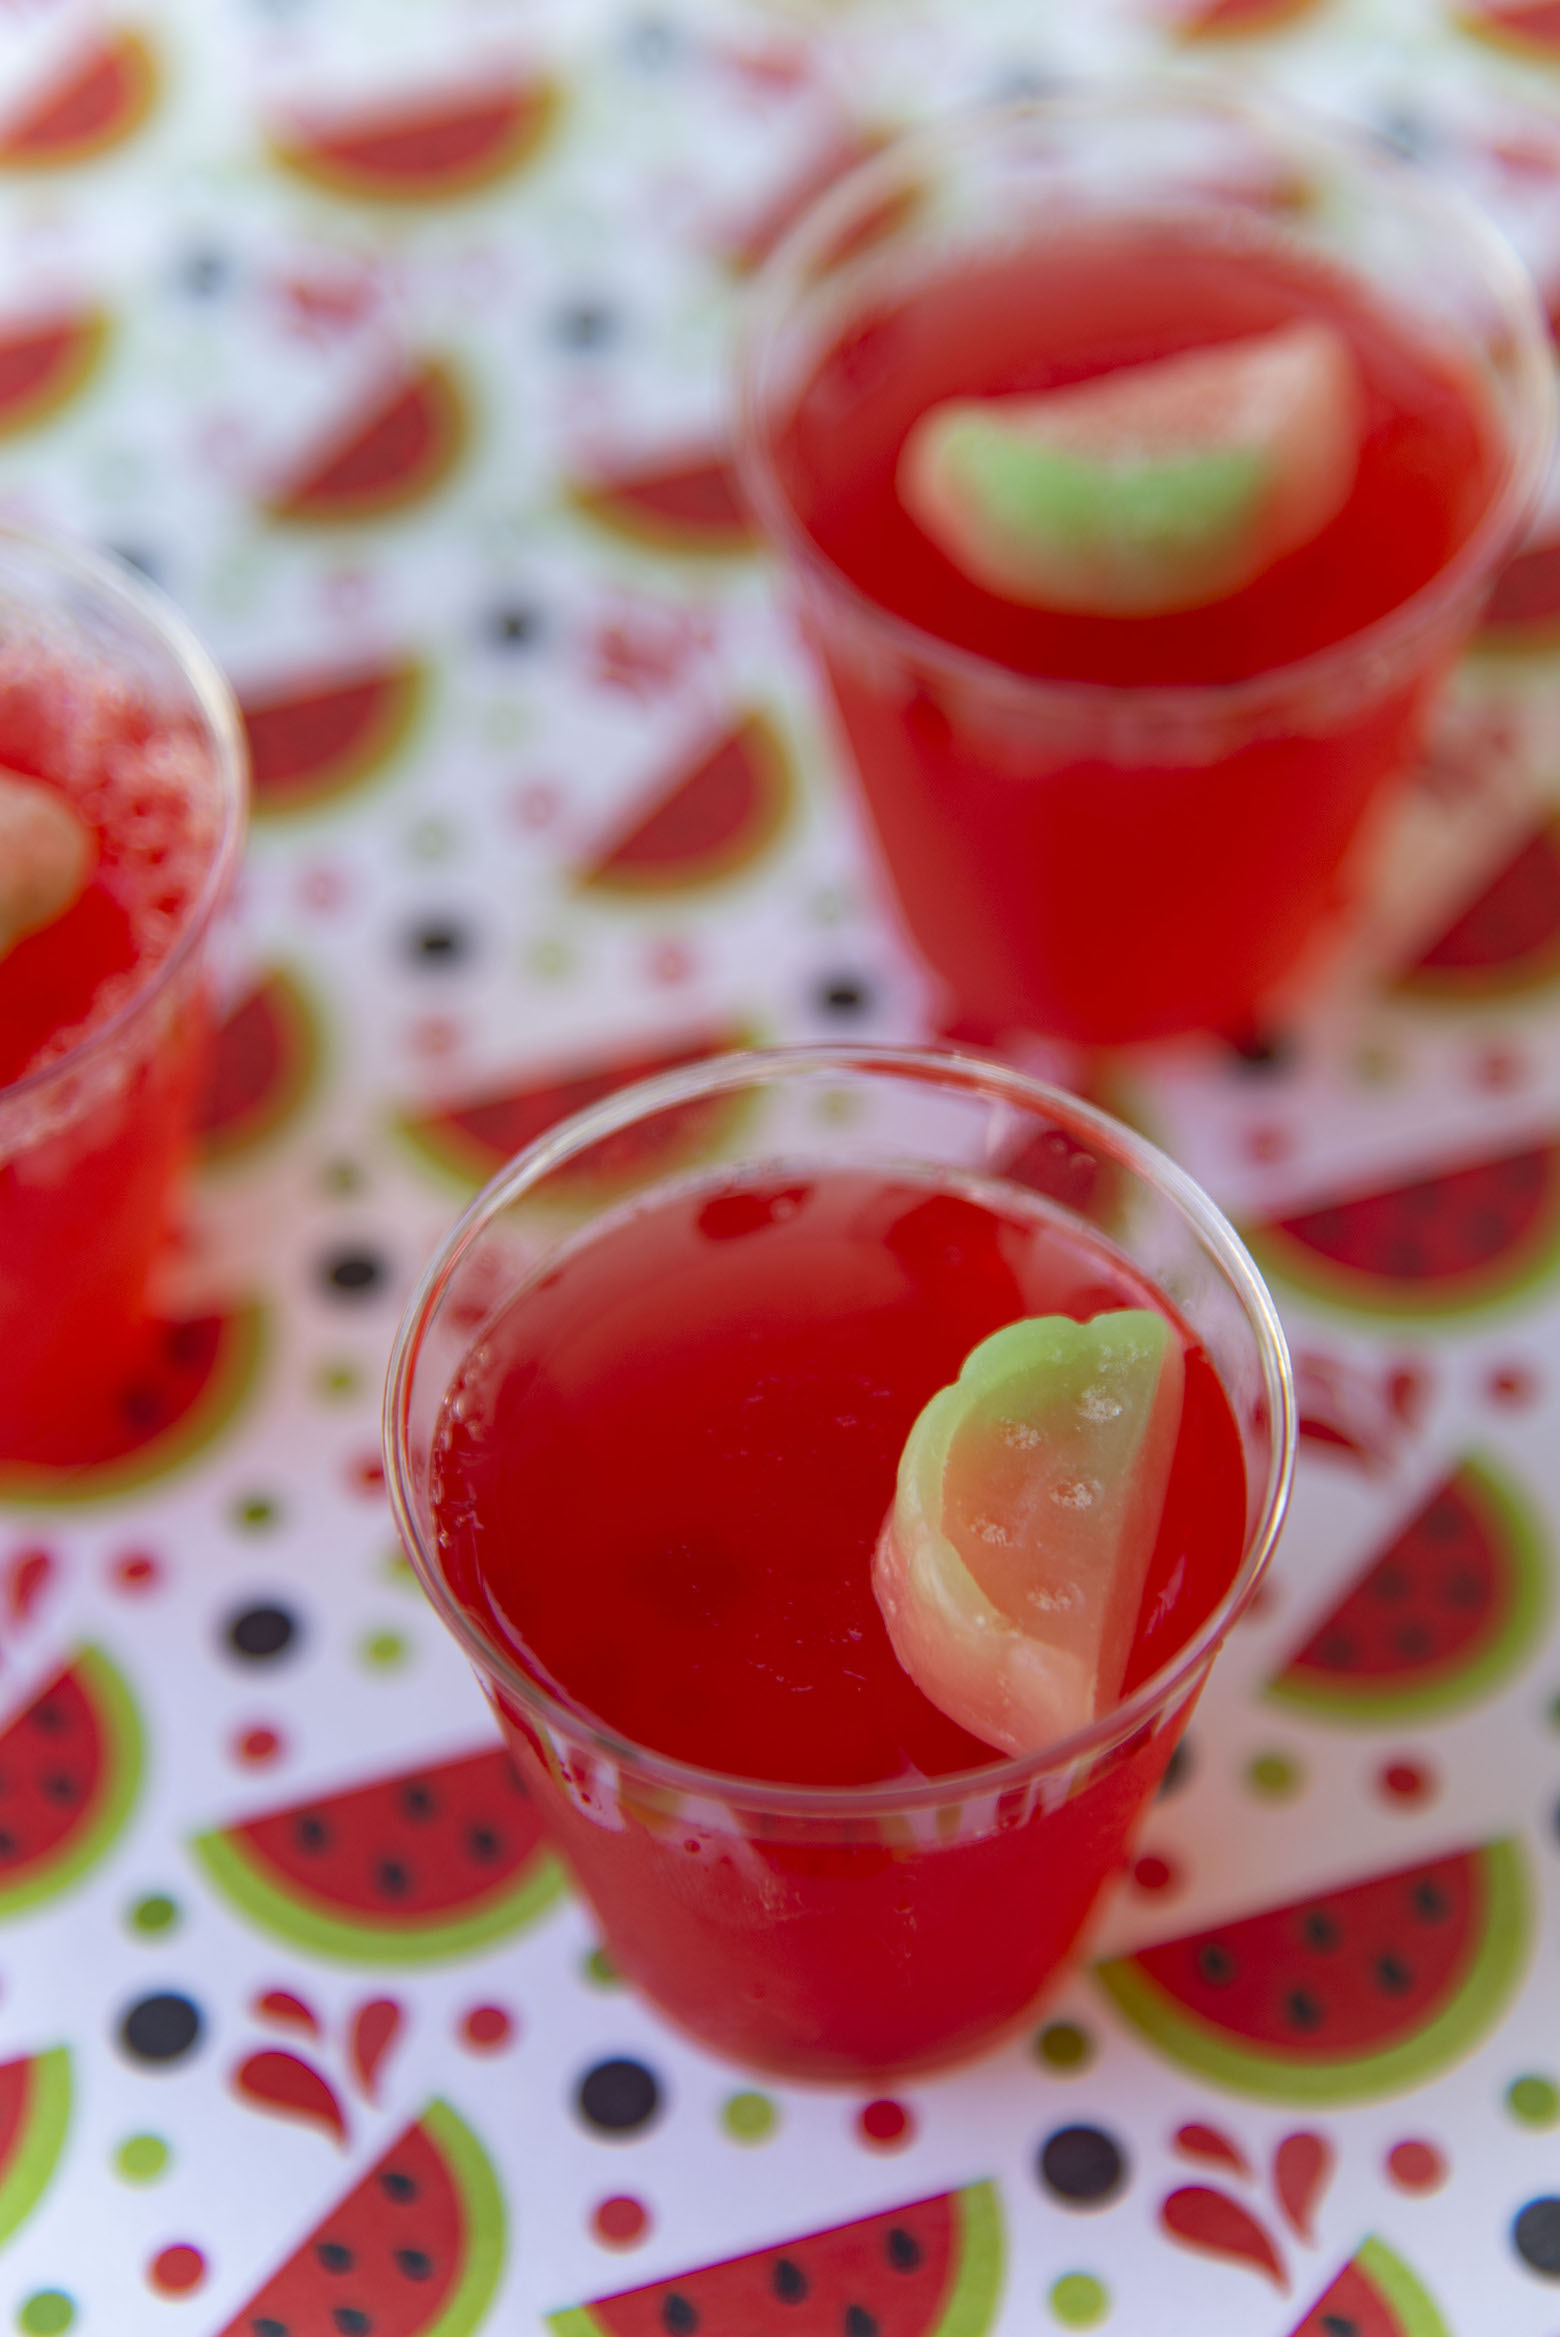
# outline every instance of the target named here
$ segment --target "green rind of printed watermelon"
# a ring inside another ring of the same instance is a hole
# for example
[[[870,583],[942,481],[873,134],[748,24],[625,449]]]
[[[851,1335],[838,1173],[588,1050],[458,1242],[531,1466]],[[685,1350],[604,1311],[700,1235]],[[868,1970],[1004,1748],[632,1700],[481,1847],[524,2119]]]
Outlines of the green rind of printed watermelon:
[[[123,30],[94,46],[73,76],[44,90],[35,102],[0,138],[0,169],[68,169],[117,147],[134,134],[149,116],[158,92],[158,68],[150,46],[137,31]]]
[[[491,2163],[474,2133],[446,2102],[435,2098],[419,2121],[445,2162],[462,2203],[467,2250],[460,2282],[438,2318],[420,2337],[470,2337],[482,2325],[504,2269],[506,2211],[503,2196]]]
[[[1348,1314],[1434,1326],[1439,1323],[1456,1324],[1474,1315],[1493,1315],[1519,1305],[1560,1269],[1560,1144],[1532,1149],[1542,1163],[1543,1186],[1528,1222],[1495,1253],[1462,1272],[1450,1271],[1416,1280],[1348,1265],[1330,1258],[1277,1222],[1242,1229],[1246,1244],[1264,1275],[1312,1301]],[[1368,1198],[1383,1201],[1421,1189],[1406,1185]],[[1354,1204],[1346,1200],[1327,1213],[1346,1213]]]
[[[395,1133],[425,1165],[466,1194],[485,1183],[511,1158],[570,1115],[642,1079],[757,1044],[751,1033],[731,1032],[707,1044],[638,1059],[584,1079],[565,1079],[552,1086],[523,1087],[470,1104],[418,1115],[398,1115],[392,1124]],[[702,1100],[678,1115],[667,1114],[658,1130],[633,1130],[633,1164],[608,1171],[592,1166],[590,1155],[551,1174],[544,1192],[531,1198],[574,1210],[614,1196],[626,1188],[703,1164],[733,1142],[751,1115],[752,1098],[739,1094]],[[474,1113],[493,1112],[511,1102],[535,1106],[515,1142],[499,1148],[470,1125]]]
[[[1454,1477],[1464,1498],[1484,1510],[1501,1569],[1504,1604],[1498,1624],[1471,1662],[1457,1654],[1453,1668],[1405,1671],[1401,1681],[1361,1683],[1343,1672],[1332,1677],[1314,1668],[1284,1670],[1268,1683],[1265,1694],[1314,1718],[1364,1726],[1401,1726],[1437,1719],[1481,1699],[1539,1648],[1552,1597],[1545,1531],[1513,1485],[1486,1456],[1465,1459]],[[1327,1627],[1324,1619],[1310,1635],[1315,1638]]]
[[[1005,2266],[1005,2240],[1000,2206],[994,2184],[983,2180],[948,2195],[956,2226],[953,2281],[940,2303],[939,2316],[916,2337],[987,2337],[1002,2289]],[[554,2337],[614,2337],[611,2328],[599,2318],[592,2305],[586,2304],[548,2315],[546,2325]],[[785,2244],[789,2255],[805,2261],[808,2238],[835,2237],[851,2227],[836,2227],[827,2234],[807,2234]],[[696,2270],[679,2285],[697,2287]]]
[[[1560,0],[1550,0],[1550,4],[1533,8],[1467,7],[1456,10],[1454,20],[1462,31],[1483,43],[1531,61],[1560,62]]]
[[[759,541],[757,526],[743,501],[733,462],[721,453],[655,465],[646,465],[592,481],[573,481],[565,492],[572,508],[614,536],[643,548],[696,557],[727,558],[751,553]]]
[[[73,2096],[69,2050],[57,2047],[29,2059],[27,2066],[27,2095],[22,2121],[10,2152],[0,2170],[0,2245],[4,2244],[31,2213],[48,2186],[62,2151],[70,2119]]]
[[[1177,39],[1189,43],[1227,39],[1253,39],[1283,28],[1316,11],[1318,0],[1202,0],[1174,27]]]
[[[1371,2236],[1359,2247],[1354,2262],[1391,2309],[1402,2337],[1450,2337],[1445,2321],[1424,2287],[1405,2263],[1378,2238]]]
[[[461,1913],[390,1928],[344,1914],[324,1899],[311,1897],[261,1863],[234,1832],[215,1831],[194,1838],[190,1846],[212,1883],[260,1929],[327,1960],[380,1967],[413,1967],[475,1954],[532,1925],[569,1891],[567,1877],[559,1858],[546,1848],[534,1852],[520,1873],[469,1904]]]
[[[134,1701],[119,1671],[101,1650],[89,1645],[79,1649],[69,1666],[93,1712],[103,1750],[100,1789],[75,1827],[58,1842],[46,1863],[0,1886],[0,1921],[7,1920],[65,1893],[106,1855],[123,1828],[140,1791],[145,1761],[144,1735]]]
[[[456,201],[498,183],[535,159],[554,131],[562,107],[557,85],[539,80],[462,105],[446,101],[324,131],[273,134],[267,143],[273,160],[294,175],[341,198],[380,205],[410,205]]]
[[[1449,1999],[1415,2033],[1377,2052],[1330,2060],[1265,2051],[1253,2041],[1235,2038],[1173,2000],[1130,1955],[1095,1966],[1095,1976],[1122,2014],[1172,2060],[1209,2081],[1258,2100],[1317,2108],[1344,2106],[1404,2091],[1427,2081],[1464,2056],[1490,2028],[1517,1985],[1528,1957],[1529,1895],[1518,1845],[1500,1840],[1472,1853],[1483,1865],[1486,1887],[1484,1917],[1476,1953]]]
[[[1560,818],[1544,821],[1478,896],[1444,930],[1419,959],[1395,978],[1394,991],[1419,1003],[1460,1007],[1513,1000],[1552,986],[1560,977]]]
[[[746,871],[768,851],[784,829],[795,805],[795,784],[790,757],[775,724],[761,714],[745,716],[713,746],[663,784],[649,809],[636,809],[575,879],[580,891],[635,901],[715,887]],[[681,843],[666,843],[679,822],[687,832]]]
[[[262,1370],[269,1344],[269,1324],[265,1309],[257,1303],[235,1308],[221,1318],[215,1353],[187,1408],[145,1442],[110,1460],[59,1465],[0,1461],[0,1500],[35,1508],[73,1507],[117,1499],[174,1473],[215,1442],[245,1406]]]
[[[210,1084],[197,1118],[196,1131],[202,1158],[207,1165],[224,1165],[265,1145],[296,1117],[319,1080],[323,1052],[319,1018],[295,975],[276,967],[240,1003],[228,1022],[235,1025],[241,1016],[259,1016],[272,1061],[261,1088],[235,1109],[219,1110],[220,1097]],[[226,1026],[216,1034],[214,1061],[219,1064]]]
[[[472,433],[467,399],[453,369],[441,360],[429,360],[321,451],[263,505],[271,518],[284,524],[331,528],[372,522],[422,503],[442,486],[468,451]]]
[[[427,708],[427,674],[416,661],[404,661],[374,673],[298,691],[289,697],[253,697],[240,703],[250,747],[253,777],[252,810],[258,820],[285,818],[336,802],[386,767],[416,729]],[[306,738],[311,711],[317,721],[323,710],[328,744]],[[294,725],[293,739],[286,736],[289,720]]]
[[[1345,2329],[1357,2332],[1357,2337],[1452,2337],[1438,2309],[1410,2268],[1377,2237],[1367,2237],[1356,2253],[1295,2326],[1290,2337],[1333,2337],[1333,2333]]]
[[[111,335],[107,317],[100,312],[88,311],[55,325],[13,332],[0,341],[0,437],[28,430],[47,420],[78,395],[101,366]]]

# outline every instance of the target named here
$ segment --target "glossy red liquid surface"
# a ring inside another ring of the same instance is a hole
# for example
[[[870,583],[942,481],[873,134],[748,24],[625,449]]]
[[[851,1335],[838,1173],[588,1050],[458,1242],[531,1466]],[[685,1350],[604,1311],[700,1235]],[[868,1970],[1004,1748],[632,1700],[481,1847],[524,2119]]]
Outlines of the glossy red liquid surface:
[[[1450,354],[1433,352],[1365,290],[1258,239],[1230,244],[1139,221],[1085,232],[947,277],[859,315],[823,355],[768,449],[777,480],[805,534],[869,603],[940,641],[1022,676],[1122,688],[1229,684],[1275,672],[1344,641],[1400,607],[1442,572],[1490,505],[1503,457],[1481,391]],[[1369,799],[1409,754],[1429,694],[1472,616],[1471,606],[1432,628],[1398,671],[1361,688],[1363,667],[1244,736],[1224,730],[1123,751],[1107,711],[1017,715],[973,686],[949,687],[901,644],[872,651],[814,606],[815,631],[894,879],[916,940],[967,1011],[1104,1042],[1200,1026],[1237,1027],[1289,966],[1325,909]],[[1148,619],[1097,618],[1021,607],[974,584],[914,524],[897,497],[896,464],[912,423],[946,397],[1032,393],[1304,318],[1321,318],[1349,340],[1364,388],[1367,426],[1353,494],[1329,527],[1237,593],[1204,608]]]
[[[433,1494],[443,1567],[473,1619],[561,1699],[658,1753],[741,1779],[830,1787],[947,1776],[996,1764],[998,1756],[930,1706],[895,1660],[870,1588],[870,1558],[912,1420],[982,1336],[1020,1315],[1159,1303],[1117,1252],[1019,1201],[1000,1212],[956,1191],[832,1170],[809,1180],[688,1192],[599,1231],[514,1300],[470,1359],[438,1432]],[[628,1825],[603,1827],[518,1712],[513,1735],[527,1773],[629,1972],[697,2033],[738,2056],[820,2073],[943,2058],[1021,2012],[1069,1943],[1175,1739],[1173,1726],[1137,1743],[1059,1809],[915,1853],[872,1823],[796,1825],[743,1813],[741,1783],[724,1788],[730,1822],[712,1829],[628,1776]],[[1231,1583],[1243,1549],[1246,1507],[1241,1445],[1223,1392],[1201,1350],[1190,1347],[1182,1437],[1141,1612],[1129,1686],[1156,1670],[1201,1623]],[[901,1964],[883,1948],[911,1924]]]
[[[156,718],[142,702],[86,671],[15,651],[0,661],[0,766],[56,787],[73,802],[95,837],[96,861],[86,890],[59,919],[0,954],[0,1462],[53,1463],[124,1438],[115,1410],[136,1364],[151,1263],[166,1232],[171,1190],[183,1161],[206,1035],[205,1003],[193,971],[173,978],[154,1011],[137,1014],[75,1079],[53,1069],[141,994],[187,921],[216,844],[211,780],[195,741]]]

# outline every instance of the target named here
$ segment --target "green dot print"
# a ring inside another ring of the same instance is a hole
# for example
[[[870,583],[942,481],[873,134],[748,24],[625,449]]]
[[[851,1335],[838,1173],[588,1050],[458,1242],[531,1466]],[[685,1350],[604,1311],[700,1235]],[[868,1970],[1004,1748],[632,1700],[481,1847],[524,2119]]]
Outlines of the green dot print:
[[[59,2337],[73,2326],[75,2319],[75,2305],[69,2296],[58,2290],[38,2291],[25,2301],[17,2314],[17,2326],[29,2337]]]
[[[327,1402],[343,1401],[359,1393],[363,1384],[363,1375],[353,1362],[331,1361],[319,1365],[315,1377],[315,1386],[320,1397]]]
[[[1560,1693],[1551,1700],[1548,1710],[1548,1716],[1550,1724],[1555,1730],[1560,1731]]]
[[[237,1525],[245,1531],[263,1531],[276,1523],[280,1515],[279,1504],[264,1494],[251,1494],[240,1498],[234,1505],[233,1516]]]
[[[139,2134],[128,2138],[121,2144],[114,2157],[115,2169],[123,2179],[137,2184],[155,2182],[167,2169],[172,2155],[168,2144],[159,2137],[151,2134]]]
[[[326,1163],[321,1172],[321,1183],[324,1190],[331,1195],[346,1196],[360,1191],[367,1181],[364,1172],[358,1163],[346,1158],[337,1158]]]
[[[411,1651],[408,1641],[399,1632],[391,1630],[379,1630],[366,1635],[360,1643],[359,1652],[361,1659],[369,1668],[382,1671],[400,1668],[407,1662]]]
[[[1547,2077],[1530,2073],[1514,2081],[1507,2091],[1506,2103],[1511,2115],[1523,2124],[1536,2129],[1547,2129],[1560,2123],[1560,2086]]]
[[[745,2143],[754,2143],[767,2139],[775,2129],[778,2118],[777,2107],[769,2097],[757,2091],[744,2091],[731,2096],[722,2107],[721,2122],[726,2132],[734,2140]]]
[[[1052,2071],[1071,2074],[1081,2072],[1094,2057],[1094,2045],[1088,2033],[1074,2023],[1063,2021],[1047,2025],[1036,2038],[1034,2049],[1037,2058]]]
[[[1067,2329],[1092,2329],[1104,2322],[1110,2311],[1108,2291],[1100,2280],[1088,2273],[1071,2273],[1057,2280],[1049,2294],[1049,2304],[1054,2319]]]
[[[590,1985],[600,1988],[614,1988],[621,1984],[620,1976],[614,1963],[605,1948],[597,1946],[582,1959],[583,1976]]]
[[[1244,1778],[1250,1790],[1262,1799],[1277,1800],[1289,1798],[1299,1791],[1303,1780],[1303,1773],[1298,1763],[1285,1754],[1274,1751],[1255,1756],[1247,1765]]]
[[[127,1922],[133,1931],[147,1937],[162,1936],[177,1927],[182,1913],[177,1903],[166,1894],[154,1893],[143,1897],[134,1902],[128,1911]]]

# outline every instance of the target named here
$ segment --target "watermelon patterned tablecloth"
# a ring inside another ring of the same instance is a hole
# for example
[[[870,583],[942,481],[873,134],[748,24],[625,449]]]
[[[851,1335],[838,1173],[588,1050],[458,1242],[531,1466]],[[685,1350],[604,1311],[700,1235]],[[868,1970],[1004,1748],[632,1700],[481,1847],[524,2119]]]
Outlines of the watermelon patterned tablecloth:
[[[1262,1608],[1237,1634],[1091,1954],[1028,2039],[964,2073],[878,2099],[757,2084],[680,2043],[621,1988],[506,1781],[478,1695],[397,1558],[377,1457],[377,1385],[407,1288],[465,1191],[554,1114],[640,1069],[752,1036],[912,1038],[937,1024],[841,785],[837,746],[726,467],[725,361],[743,277],[802,190],[903,120],[1119,62],[1172,57],[1240,72],[1341,108],[1463,180],[1495,208],[1560,302],[1560,8],[1544,0],[120,0],[5,0],[0,9],[0,501],[127,553],[186,607],[235,677],[255,750],[256,810],[189,1232],[166,1291],[165,1370],[135,1396],[126,1448],[0,1494],[0,2324],[39,2337],[455,2337],[552,2329],[566,2337],[993,2337],[1101,2327],[1131,2337],[1556,2337],[1560,2313],[1560,1074],[1560,504],[1509,574],[1381,864],[1376,914],[1280,1048],[1246,1058],[1198,1045],[1091,1066],[1100,1090],[1175,1149],[1257,1236],[1295,1338],[1307,1418],[1295,1518]]]

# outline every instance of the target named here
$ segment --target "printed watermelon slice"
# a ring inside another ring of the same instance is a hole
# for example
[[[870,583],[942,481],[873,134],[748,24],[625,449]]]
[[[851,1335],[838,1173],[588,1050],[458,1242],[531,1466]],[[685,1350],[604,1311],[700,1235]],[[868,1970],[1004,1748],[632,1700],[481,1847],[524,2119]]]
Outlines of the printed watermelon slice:
[[[320,1051],[318,1019],[295,976],[275,968],[256,984],[226,1018],[216,1033],[204,1091],[197,1106],[196,1129],[207,1161],[223,1161],[253,1149],[286,1125],[301,1107],[318,1073]]]
[[[195,1839],[193,1847],[211,1880],[258,1926],[322,1957],[373,1965],[413,1965],[472,1953],[533,1923],[564,1892],[564,1877],[506,1752],[497,1747],[438,1765],[407,1771],[336,1795],[312,1799]]]
[[[105,1855],[121,1830],[139,1791],[143,1760],[142,1733],[132,1698],[120,1674],[100,1650],[87,1646],[79,1651],[0,1732],[0,1918],[8,1918],[66,1892]]]
[[[45,1449],[36,1437],[26,1461],[0,1459],[0,1498],[49,1507],[113,1499],[182,1468],[228,1427],[256,1386],[266,1349],[267,1319],[258,1305],[198,1317],[148,1322],[120,1382],[102,1400],[86,1403],[53,1424],[52,1443]]]
[[[1560,816],[1549,816],[1531,833],[1504,867],[1397,981],[1398,991],[1432,1002],[1459,1005],[1512,997],[1550,984],[1560,973]]]
[[[629,466],[570,486],[570,500],[577,509],[612,532],[660,550],[684,553],[726,555],[749,551],[757,542],[757,531],[743,499],[733,463],[723,452],[702,451],[652,464]]]
[[[0,2064],[0,2246],[5,2243],[33,2210],[49,2184],[65,2141],[72,2101],[70,2059],[67,2049],[61,2047]]]
[[[1500,651],[1546,650],[1560,644],[1560,542],[1534,545],[1516,554],[1498,574],[1485,607],[1477,646]]]
[[[506,1162],[557,1123],[641,1079],[708,1060],[752,1043],[750,1035],[735,1030],[697,1036],[676,1047],[599,1063],[398,1121],[398,1131],[428,1164],[468,1189],[486,1182]],[[716,1097],[691,1103],[599,1143],[566,1170],[553,1173],[549,1190],[581,1204],[657,1174],[671,1175],[708,1157],[735,1131],[744,1110],[740,1099]]]
[[[1003,2233],[995,2186],[983,2182],[552,2314],[546,2323],[556,2337],[664,2337],[669,2332],[698,2332],[700,2337],[752,2337],[783,2328],[789,2337],[838,2337],[841,2331],[877,2337],[981,2337],[993,2324],[1003,2282]]]
[[[1348,1312],[1429,1322],[1496,1308],[1528,1293],[1551,1274],[1560,1256],[1560,1145],[1547,1145],[1445,1172],[1402,1186],[1348,1198],[1253,1229],[1245,1237],[1263,1272],[1317,1300]]]
[[[1277,2102],[1335,2106],[1388,2094],[1425,2082],[1468,2052],[1502,2013],[1527,1961],[1530,1920],[1522,1857],[1516,1841],[1502,1841],[1381,1876],[1175,1940],[1101,1965],[1096,1975],[1124,2015],[1174,2061],[1234,2091]]]
[[[652,784],[648,805],[639,803],[581,872],[577,883],[591,891],[639,896],[697,889],[724,881],[761,858],[779,836],[792,806],[795,789],[788,758],[773,724],[752,713],[740,720],[715,743]]]
[[[1523,57],[1539,60],[1560,60],[1560,0],[1474,0],[1474,4],[1456,10],[1456,20],[1463,30],[1486,43]]]
[[[245,692],[239,701],[250,753],[253,809],[261,818],[308,810],[341,797],[383,768],[408,736],[425,704],[425,675],[417,662],[401,660],[364,672],[293,682],[275,690]]]
[[[314,2337],[314,2332],[379,2337],[471,2337],[485,2320],[504,2266],[505,2205],[491,2165],[475,2135],[447,2104],[437,2098],[226,2325],[217,2337]]]
[[[470,430],[466,399],[450,367],[432,359],[375,392],[265,506],[273,518],[292,523],[339,524],[380,518],[423,500],[442,484],[466,449]]]
[[[284,167],[333,193],[379,203],[418,203],[453,200],[498,182],[534,157],[555,123],[559,94],[550,82],[532,80],[484,90],[421,95],[322,125],[279,131],[270,141],[272,154]]]
[[[157,69],[149,46],[138,33],[126,30],[95,41],[17,113],[0,133],[0,167],[63,168],[94,158],[127,140],[147,118],[157,91]]]
[[[107,318],[99,311],[87,310],[69,316],[14,325],[0,333],[0,434],[11,434],[34,426],[57,412],[81,391],[101,363],[108,339]]]
[[[1446,2322],[1415,2275],[1392,2250],[1375,2237],[1370,2237],[1291,2332],[1289,2337],[1452,2337]]]
[[[1402,1725],[1437,1717],[1484,1696],[1539,1646],[1549,1598],[1548,1566],[1541,1527],[1513,1488],[1488,1459],[1469,1458],[1435,1490],[1414,1517],[1368,1565],[1272,1681],[1267,1693],[1316,1717],[1364,1725]]]
[[[1176,31],[1182,40],[1253,36],[1284,27],[1315,11],[1320,0],[1194,0],[1177,22]]]

